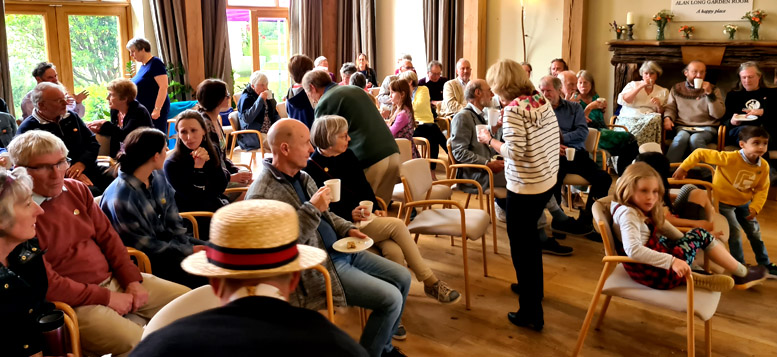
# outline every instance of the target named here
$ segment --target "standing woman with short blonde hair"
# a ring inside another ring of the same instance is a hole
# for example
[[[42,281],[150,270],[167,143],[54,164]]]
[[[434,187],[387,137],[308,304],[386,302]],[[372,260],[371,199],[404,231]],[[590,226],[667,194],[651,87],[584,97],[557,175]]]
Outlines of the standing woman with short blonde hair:
[[[550,102],[536,90],[520,64],[504,58],[489,68],[486,78],[494,93],[498,95],[503,106],[502,122],[504,143],[491,137],[489,130],[478,132],[479,141],[492,147],[505,158],[505,175],[507,182],[507,231],[510,243],[512,259],[518,281],[520,311],[508,313],[508,320],[518,326],[531,328],[540,332],[544,324],[542,304],[543,292],[543,278],[542,255],[540,237],[537,230],[525,228],[535,227],[546,205],[551,197],[559,166],[560,148],[560,137],[557,119]]]
[[[137,86],[137,100],[150,111],[153,121],[154,127],[167,134],[167,118],[170,107],[170,101],[167,94],[168,86],[168,75],[166,67],[162,60],[156,57],[151,54],[151,45],[146,39],[140,38],[134,38],[128,42],[126,47],[133,59],[141,64],[132,80]]]

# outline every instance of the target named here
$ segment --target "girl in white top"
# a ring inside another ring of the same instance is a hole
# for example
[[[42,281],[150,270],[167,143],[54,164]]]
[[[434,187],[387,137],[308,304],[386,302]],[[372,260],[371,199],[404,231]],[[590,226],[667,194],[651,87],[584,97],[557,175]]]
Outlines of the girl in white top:
[[[639,145],[649,142],[656,142],[660,144],[663,107],[667,100],[670,91],[656,84],[657,77],[662,74],[662,69],[654,61],[646,61],[640,68],[641,81],[633,81],[627,84],[619,95],[617,102],[621,107],[616,124],[625,125],[633,135],[637,138]]]
[[[625,263],[624,267],[631,278],[637,282],[656,289],[671,289],[684,283],[686,274],[691,274],[690,264],[694,261],[697,249],[703,249],[708,257],[728,271],[734,273],[734,280],[726,275],[708,275],[693,273],[696,286],[716,291],[725,291],[731,289],[734,284],[740,289],[748,288],[762,281],[766,277],[760,269],[746,267],[735,260],[721,244],[706,230],[697,228],[683,234],[663,218],[662,198],[664,191],[659,174],[646,163],[638,162],[629,166],[617,183],[611,207],[614,232],[621,235],[622,253],[642,264]]]

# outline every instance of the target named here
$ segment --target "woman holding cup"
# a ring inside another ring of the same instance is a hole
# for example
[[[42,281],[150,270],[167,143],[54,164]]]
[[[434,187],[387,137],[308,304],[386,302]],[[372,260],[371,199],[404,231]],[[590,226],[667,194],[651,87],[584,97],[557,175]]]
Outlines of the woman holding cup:
[[[607,100],[598,96],[595,87],[595,82],[593,76],[589,71],[582,70],[576,74],[578,80],[576,92],[573,96],[573,100],[578,102],[583,108],[589,128],[595,128],[600,132],[599,149],[605,150],[614,157],[617,157],[617,165],[614,165],[618,173],[623,172],[639,153],[639,147],[635,138],[631,133],[624,131],[617,131],[609,129],[604,120],[604,111],[607,107]],[[598,156],[594,159],[601,165],[601,156]]]
[[[0,168],[0,319],[5,327],[0,339],[3,355],[16,356],[42,356],[44,340],[39,324],[38,318],[53,311],[53,305],[45,301],[48,285],[47,275],[42,256],[43,252],[39,245],[35,229],[36,217],[44,212],[32,198],[32,180],[23,167],[11,171]]]
[[[386,217],[386,211],[373,210],[377,201],[374,193],[358,163],[358,159],[348,147],[350,139],[348,135],[348,123],[343,117],[335,115],[325,115],[316,119],[311,129],[311,142],[316,149],[308,161],[308,165],[304,170],[321,186],[328,182],[331,189],[334,180],[339,180],[339,201],[333,200],[329,207],[331,211],[339,216],[350,220],[359,227],[362,232],[372,238],[383,256],[401,265],[407,264],[418,280],[424,282],[424,290],[426,294],[442,303],[450,303],[458,301],[461,297],[459,293],[437,278],[422,258],[418,249],[403,221],[392,217]]]
[[[639,69],[642,80],[628,83],[618,97],[617,103],[622,105],[617,124],[624,125],[637,139],[639,145],[649,142],[661,143],[662,116],[669,93],[667,89],[656,84],[656,80],[662,73],[661,67],[653,61],[645,61]]]

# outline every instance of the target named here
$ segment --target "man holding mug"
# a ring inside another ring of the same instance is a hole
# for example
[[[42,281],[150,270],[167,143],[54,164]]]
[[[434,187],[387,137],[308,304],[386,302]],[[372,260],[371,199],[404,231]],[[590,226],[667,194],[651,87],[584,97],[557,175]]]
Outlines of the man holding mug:
[[[665,106],[663,127],[666,132],[674,132],[674,138],[668,149],[666,155],[670,162],[681,162],[683,158],[698,148],[707,148],[707,144],[716,142],[718,126],[725,113],[724,101],[719,88],[704,80],[706,73],[706,65],[700,61],[694,60],[689,63],[683,71],[687,81],[678,83],[671,88],[667,102]]]

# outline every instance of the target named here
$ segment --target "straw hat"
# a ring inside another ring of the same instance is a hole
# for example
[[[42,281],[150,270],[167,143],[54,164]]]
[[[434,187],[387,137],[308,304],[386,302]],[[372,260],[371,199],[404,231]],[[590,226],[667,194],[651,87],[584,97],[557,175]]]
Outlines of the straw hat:
[[[299,232],[297,212],[290,205],[280,201],[252,199],[233,203],[222,208],[215,212],[210,225],[210,239],[206,250],[190,255],[181,264],[185,271],[197,276],[247,279],[266,277],[308,269],[322,262],[326,257],[326,252],[318,248],[297,243]]]
[[[652,152],[662,153],[661,145],[657,143],[653,142],[643,143],[639,148],[639,154],[643,153]]]

